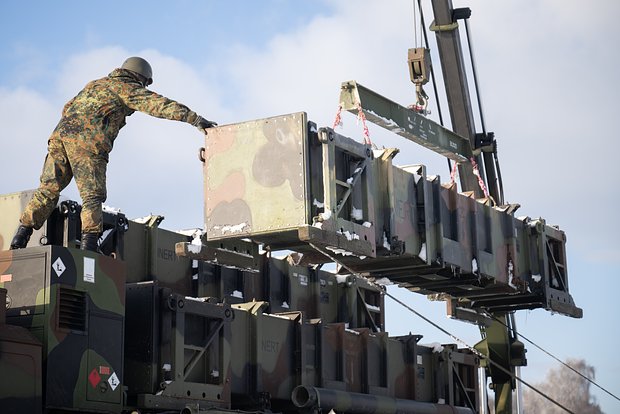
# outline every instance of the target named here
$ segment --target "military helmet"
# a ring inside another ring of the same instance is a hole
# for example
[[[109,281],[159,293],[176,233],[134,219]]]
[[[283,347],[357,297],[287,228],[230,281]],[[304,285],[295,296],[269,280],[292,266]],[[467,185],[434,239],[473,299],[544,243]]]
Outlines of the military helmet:
[[[134,72],[142,76],[146,79],[145,86],[149,85],[153,82],[152,75],[152,69],[149,63],[144,59],[140,57],[128,57],[120,68],[126,69]]]

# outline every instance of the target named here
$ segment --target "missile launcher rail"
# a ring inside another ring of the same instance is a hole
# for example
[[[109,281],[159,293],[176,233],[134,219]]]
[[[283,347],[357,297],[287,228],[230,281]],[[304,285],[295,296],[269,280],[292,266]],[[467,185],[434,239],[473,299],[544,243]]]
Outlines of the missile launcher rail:
[[[583,311],[575,305],[569,293],[564,232],[540,219],[514,218],[515,205],[494,206],[491,199],[474,199],[472,194],[457,193],[455,185],[442,185],[438,176],[428,177],[424,165],[398,167],[392,163],[397,149],[372,150],[370,146],[341,135],[330,128],[319,128],[302,112],[214,128],[209,134],[204,154],[205,216],[206,239],[212,241],[248,240],[265,245],[267,250],[294,250],[300,262],[318,264],[337,260],[343,273],[353,272],[374,279],[385,277],[417,293],[438,295],[454,301],[458,307],[489,312],[542,308],[574,317],[581,317]],[[454,136],[429,120],[423,120],[427,136],[440,135],[436,145],[444,153],[454,146]],[[349,81],[342,88],[346,91],[364,91],[363,97],[371,93]],[[410,112],[414,123],[421,116],[399,106],[398,113]],[[383,123],[404,134],[396,122],[390,120]],[[267,159],[273,159],[267,168],[258,168]],[[380,102],[380,95],[372,94],[374,101]],[[384,120],[384,111],[374,118]],[[374,112],[367,110],[369,120]]]

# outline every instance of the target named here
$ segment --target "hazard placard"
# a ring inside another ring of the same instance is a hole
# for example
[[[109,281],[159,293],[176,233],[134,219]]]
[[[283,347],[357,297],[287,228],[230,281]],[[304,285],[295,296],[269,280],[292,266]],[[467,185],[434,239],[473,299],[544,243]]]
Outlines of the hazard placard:
[[[116,374],[117,373],[112,373],[112,375],[108,378],[108,382],[113,391],[117,388],[120,383],[120,382]]]
[[[66,269],[66,267],[64,263],[59,256],[52,264],[52,268],[58,277],[59,277],[63,274]]]
[[[94,368],[90,373],[88,376],[88,380],[92,387],[95,388],[97,387],[101,380],[101,377],[96,368]]]

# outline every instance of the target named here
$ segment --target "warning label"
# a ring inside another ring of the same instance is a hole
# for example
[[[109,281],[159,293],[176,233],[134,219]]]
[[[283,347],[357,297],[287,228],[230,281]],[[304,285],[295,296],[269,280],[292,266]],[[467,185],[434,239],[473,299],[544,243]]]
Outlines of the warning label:
[[[120,383],[120,382],[116,374],[117,373],[111,373],[113,374],[109,377],[108,382],[113,391],[117,388]]]
[[[101,377],[97,371],[97,370],[95,367],[90,373],[88,376],[89,383],[90,383],[93,388],[96,388],[99,383],[100,383],[101,379]]]
[[[95,260],[94,258],[84,257],[84,270],[83,281],[91,283],[95,283]]]
[[[66,267],[64,263],[59,256],[54,262],[53,261],[52,267],[57,276],[58,277],[59,277],[63,274],[66,269]]]

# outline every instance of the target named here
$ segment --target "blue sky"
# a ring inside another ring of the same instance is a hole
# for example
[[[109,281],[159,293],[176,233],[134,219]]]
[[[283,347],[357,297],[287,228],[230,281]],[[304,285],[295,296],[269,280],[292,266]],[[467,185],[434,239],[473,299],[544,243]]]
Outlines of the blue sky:
[[[404,105],[414,101],[414,91],[407,74],[406,51],[414,42],[412,1],[398,0],[387,2],[330,0],[318,1],[186,1],[168,2],[5,1],[0,3],[0,195],[36,187],[46,148],[46,140],[57,121],[63,104],[91,79],[104,76],[130,55],[142,55],[154,65],[153,90],[186,104],[205,117],[223,124],[300,111],[322,126],[331,126],[336,109],[340,82],[353,79]],[[488,129],[496,132],[507,201],[521,203],[518,215],[541,216],[567,232],[570,289],[577,305],[584,309],[584,319],[577,320],[540,311],[518,312],[518,329],[563,360],[568,357],[584,358],[596,368],[597,380],[618,396],[620,367],[614,345],[618,343],[620,319],[613,306],[620,259],[617,176],[617,155],[620,151],[616,125],[620,88],[616,78],[620,57],[615,20],[620,13],[620,3],[613,1],[584,2],[555,0],[485,2],[453,0],[456,7],[472,7],[471,25]],[[124,211],[131,218],[155,213],[167,216],[162,226],[172,229],[202,227],[202,175],[196,154],[203,138],[190,126],[134,114],[118,138],[108,168],[108,204]],[[371,137],[376,144],[402,148],[395,164],[424,163],[430,173],[450,177],[444,160],[371,125]],[[390,287],[390,291],[473,344],[479,339],[476,327],[446,319],[443,303],[431,303],[424,297]],[[388,329],[391,334],[422,333],[426,342],[452,341],[388,300]],[[522,370],[525,378],[535,382],[555,363],[528,345],[529,366]],[[361,140],[360,130],[353,117],[346,114],[342,133]],[[620,402],[594,391],[607,413],[620,412]],[[67,198],[79,199],[73,183],[64,193]]]

